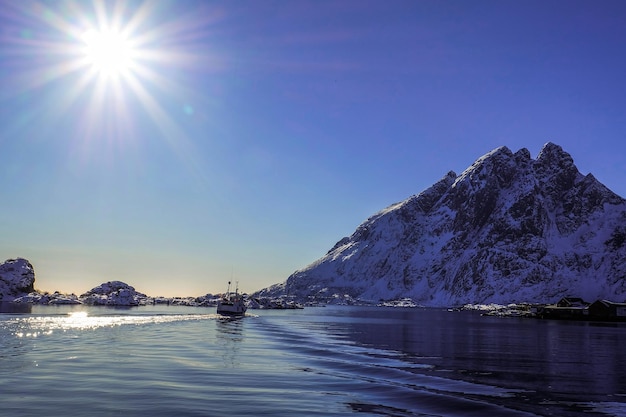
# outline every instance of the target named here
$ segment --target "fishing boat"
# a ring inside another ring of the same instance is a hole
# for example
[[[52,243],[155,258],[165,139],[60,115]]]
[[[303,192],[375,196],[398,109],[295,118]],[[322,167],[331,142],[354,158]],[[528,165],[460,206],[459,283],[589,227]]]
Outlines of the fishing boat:
[[[217,307],[217,313],[222,315],[237,316],[241,316],[245,315],[247,308],[242,296],[238,292],[238,287],[237,285],[234,294],[230,290],[231,286],[231,282],[229,280],[228,285],[228,289],[226,293],[218,300]]]

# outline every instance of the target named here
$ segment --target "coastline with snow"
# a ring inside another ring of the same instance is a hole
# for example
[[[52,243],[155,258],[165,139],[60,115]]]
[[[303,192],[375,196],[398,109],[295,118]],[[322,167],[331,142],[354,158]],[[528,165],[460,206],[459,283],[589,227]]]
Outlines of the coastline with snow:
[[[626,298],[626,200],[611,191],[589,174],[580,174],[570,155],[557,145],[548,142],[534,160],[527,149],[521,149],[514,153],[505,147],[499,147],[479,158],[459,176],[450,170],[441,180],[422,192],[378,212],[359,225],[351,236],[342,238],[323,256],[303,269],[296,271],[285,281],[260,290],[248,296],[250,308],[297,308],[303,305],[375,305],[399,307],[451,307],[469,304],[549,303],[574,293],[586,299],[622,301]],[[214,306],[220,294],[178,298],[150,297],[119,281],[108,281],[81,295],[39,292],[34,289],[34,269],[28,260],[17,258],[0,265],[0,301],[43,304],[74,304],[134,306],[152,304]],[[615,302],[607,301],[613,310]]]

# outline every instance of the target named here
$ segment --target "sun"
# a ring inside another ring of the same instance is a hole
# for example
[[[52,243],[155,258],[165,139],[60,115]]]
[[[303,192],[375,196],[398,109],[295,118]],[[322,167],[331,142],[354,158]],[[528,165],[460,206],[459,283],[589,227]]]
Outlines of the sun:
[[[121,33],[113,30],[103,30],[99,31],[91,29],[82,34],[82,41],[84,44],[84,56],[86,63],[100,75],[117,77],[126,73],[132,68],[136,57],[130,40]]]

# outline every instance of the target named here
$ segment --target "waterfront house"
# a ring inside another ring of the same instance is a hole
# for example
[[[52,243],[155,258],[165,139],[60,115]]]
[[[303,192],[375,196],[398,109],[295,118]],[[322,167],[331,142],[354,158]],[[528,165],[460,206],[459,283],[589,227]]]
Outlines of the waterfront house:
[[[624,321],[626,321],[626,303],[618,303],[605,300],[597,300],[588,306],[589,314],[589,318],[595,320]]]
[[[538,313],[538,317],[542,318],[551,319],[588,320],[589,310],[588,308],[589,304],[580,298],[570,297],[564,297],[555,304],[553,305],[545,305]]]
[[[565,297],[563,298],[557,302],[556,306],[558,307],[577,308],[584,308],[590,305],[589,304],[589,303],[584,301],[582,298],[574,297]]]

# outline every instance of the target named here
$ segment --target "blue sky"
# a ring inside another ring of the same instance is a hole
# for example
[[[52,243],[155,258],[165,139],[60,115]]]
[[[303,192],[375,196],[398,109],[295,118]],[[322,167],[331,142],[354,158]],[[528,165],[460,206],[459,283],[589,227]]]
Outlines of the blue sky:
[[[626,3],[622,1],[233,1],[157,1],[151,2],[23,1],[0,0],[0,176],[2,183],[0,258],[25,257],[35,265],[37,289],[81,293],[109,280],[121,280],[150,295],[199,295],[223,291],[229,279],[238,280],[241,290],[252,291],[285,280],[289,274],[315,260],[377,210],[422,191],[451,170],[459,173],[488,151],[504,144],[514,151],[526,147],[534,157],[548,140],[563,146],[583,173],[591,172],[614,192],[626,197],[625,171],[626,89]],[[133,49],[124,65],[105,70],[95,62],[84,33],[121,32]]]

